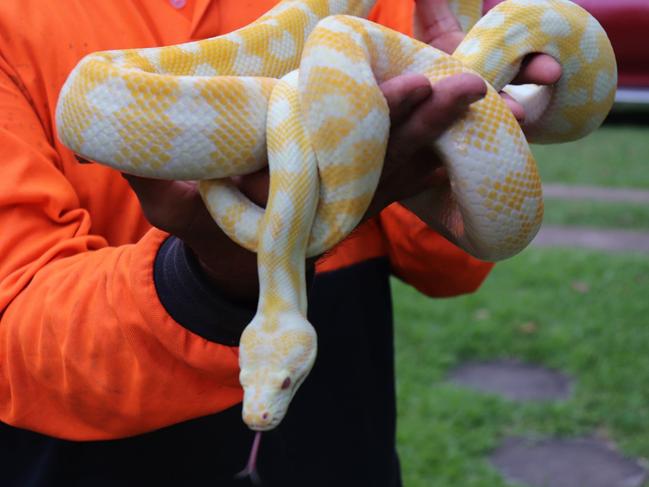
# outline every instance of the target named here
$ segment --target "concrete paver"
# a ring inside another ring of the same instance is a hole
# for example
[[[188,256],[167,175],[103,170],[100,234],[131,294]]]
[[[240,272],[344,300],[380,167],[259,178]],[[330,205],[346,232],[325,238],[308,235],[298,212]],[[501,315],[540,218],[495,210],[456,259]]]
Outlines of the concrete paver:
[[[488,393],[496,394],[511,400],[522,401],[538,401],[567,399],[571,393],[571,381],[565,374],[536,365],[510,360],[502,360],[487,362],[472,362],[466,363],[453,370],[449,376],[450,380],[457,385]]]
[[[624,457],[613,448],[603,441],[589,438],[532,440],[521,438],[508,438],[492,455],[490,460],[508,481],[516,482],[533,487],[641,487],[647,479],[647,472],[638,462]]]
[[[635,203],[649,203],[649,191],[627,188],[617,188],[554,184],[543,184],[543,194],[545,198],[573,200],[591,200],[612,202]]]
[[[540,247],[577,247],[597,250],[649,252],[649,233],[645,232],[577,227],[569,227],[544,225],[531,244]]]

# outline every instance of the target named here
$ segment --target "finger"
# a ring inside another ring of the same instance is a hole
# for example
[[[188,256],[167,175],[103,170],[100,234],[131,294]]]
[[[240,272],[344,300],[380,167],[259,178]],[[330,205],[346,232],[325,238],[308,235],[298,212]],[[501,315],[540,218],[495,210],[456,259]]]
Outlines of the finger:
[[[389,108],[391,123],[394,125],[400,123],[411,114],[415,107],[431,95],[432,89],[430,82],[425,76],[417,74],[407,74],[409,75],[398,76],[383,83],[380,86]]]
[[[260,170],[244,176],[233,177],[232,179],[241,192],[247,196],[252,202],[261,207],[265,208],[267,203],[269,188],[269,171],[267,166]]]
[[[449,177],[448,172],[446,168],[442,166],[435,169],[429,176],[426,182],[426,187],[430,188],[433,187],[441,187],[447,185],[449,182]]]
[[[451,54],[464,37],[460,24],[450,9],[447,0],[416,0],[414,20],[414,28],[415,38],[430,45]]]
[[[170,233],[177,235],[184,234],[204,206],[194,182],[160,180],[140,177],[126,174],[122,174],[136,194],[147,220],[154,226]]]
[[[395,127],[391,135],[389,151],[391,156],[401,160],[409,157],[422,148],[428,146],[457,120],[461,116],[465,113],[470,104],[484,97],[487,89],[483,80],[475,75],[463,73],[443,79],[434,85],[432,96],[419,105],[412,114],[401,126]]]
[[[514,84],[524,84],[529,83],[543,85],[550,85],[556,83],[560,78],[562,74],[562,70],[561,66],[555,59],[548,55],[544,54],[536,54],[525,57],[519,72],[512,82]]]
[[[525,111],[522,105],[518,102],[510,95],[504,92],[499,93],[519,123],[524,122],[525,118]]]
[[[147,202],[157,202],[161,203],[169,201],[185,201],[194,197],[196,191],[196,187],[195,183],[180,181],[174,181],[148,178],[131,175],[123,173],[122,176],[127,180],[138,196],[138,197]]]

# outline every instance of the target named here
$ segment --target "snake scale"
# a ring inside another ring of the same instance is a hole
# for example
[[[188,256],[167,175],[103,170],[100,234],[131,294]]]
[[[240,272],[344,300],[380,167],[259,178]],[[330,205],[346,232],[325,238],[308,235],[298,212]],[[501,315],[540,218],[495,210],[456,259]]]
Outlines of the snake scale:
[[[445,236],[479,259],[498,260],[514,255],[529,243],[540,226],[543,210],[541,181],[527,142],[560,142],[581,138],[599,126],[613,103],[617,77],[615,60],[609,40],[595,19],[569,0],[506,0],[480,19],[481,0],[450,0],[451,6],[468,34],[452,56],[365,19],[374,0],[284,0],[254,23],[227,35],[175,46],[92,53],[79,62],[62,88],[56,112],[58,135],[65,145],[81,156],[139,176],[180,180],[198,180],[205,203],[219,226],[237,243],[258,253],[260,294],[257,314],[243,332],[240,343],[240,381],[244,390],[243,419],[252,430],[273,429],[282,419],[295,392],[310,371],[316,356],[316,333],[306,319],[305,256],[320,255],[346,237],[361,220],[374,193],[382,168],[390,126],[388,108],[377,84],[404,73],[422,73],[433,82],[460,72],[478,73],[489,84],[487,97],[471,106],[469,113],[434,143],[450,176],[451,190],[443,197],[425,193],[404,203]],[[527,53],[548,53],[560,62],[564,74],[555,86],[539,88],[531,98],[536,107],[525,108],[535,115],[526,121],[524,134],[498,93],[513,79]],[[271,176],[269,199],[265,210],[253,204],[234,187],[229,178],[258,170],[268,164]]]

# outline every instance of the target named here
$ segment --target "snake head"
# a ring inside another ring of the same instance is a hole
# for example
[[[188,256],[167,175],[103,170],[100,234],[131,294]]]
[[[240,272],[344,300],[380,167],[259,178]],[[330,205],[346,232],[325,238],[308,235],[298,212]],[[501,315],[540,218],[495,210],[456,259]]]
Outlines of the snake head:
[[[281,422],[295,393],[310,371],[315,360],[317,345],[316,330],[301,316],[288,318],[284,316],[281,326],[265,326],[255,319],[244,331],[240,340],[239,358],[241,370],[240,382],[244,390],[243,409],[243,420],[252,430],[263,431],[273,429]]]

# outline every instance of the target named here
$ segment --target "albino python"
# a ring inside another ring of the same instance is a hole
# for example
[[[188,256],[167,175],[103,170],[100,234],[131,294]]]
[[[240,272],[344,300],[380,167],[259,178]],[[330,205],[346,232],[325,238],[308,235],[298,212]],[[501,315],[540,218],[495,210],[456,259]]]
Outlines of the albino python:
[[[422,73],[433,82],[460,72],[477,72],[489,85],[487,97],[472,105],[467,115],[434,143],[447,168],[452,187],[446,195],[423,194],[406,202],[422,219],[479,259],[504,259],[522,250],[537,233],[543,214],[542,191],[537,168],[518,123],[498,94],[513,78],[527,53],[544,52],[561,62],[563,74],[556,86],[540,89],[532,98],[537,107],[527,107],[526,135],[531,142],[567,141],[582,137],[599,126],[613,103],[617,74],[612,48],[600,24],[582,9],[568,0],[506,0],[478,22],[452,56],[364,19],[373,4],[373,0],[285,0],[255,22],[235,32],[215,38],[169,47],[100,52],[85,57],[70,75],[61,92],[56,115],[59,136],[66,145],[81,156],[139,176],[170,179],[200,180],[200,191],[217,224],[235,241],[258,254],[260,295],[257,315],[244,331],[240,343],[240,381],[244,389],[243,419],[254,430],[270,430],[281,421],[293,396],[312,367],[316,354],[316,333],[306,319],[305,256],[317,256],[337,244],[359,223],[374,193],[382,168],[389,131],[389,112],[377,83],[404,73]],[[257,171],[267,164],[271,171],[270,193],[266,210],[256,207],[233,186],[228,178]],[[452,7],[466,30],[480,18],[481,0],[451,0]]]

